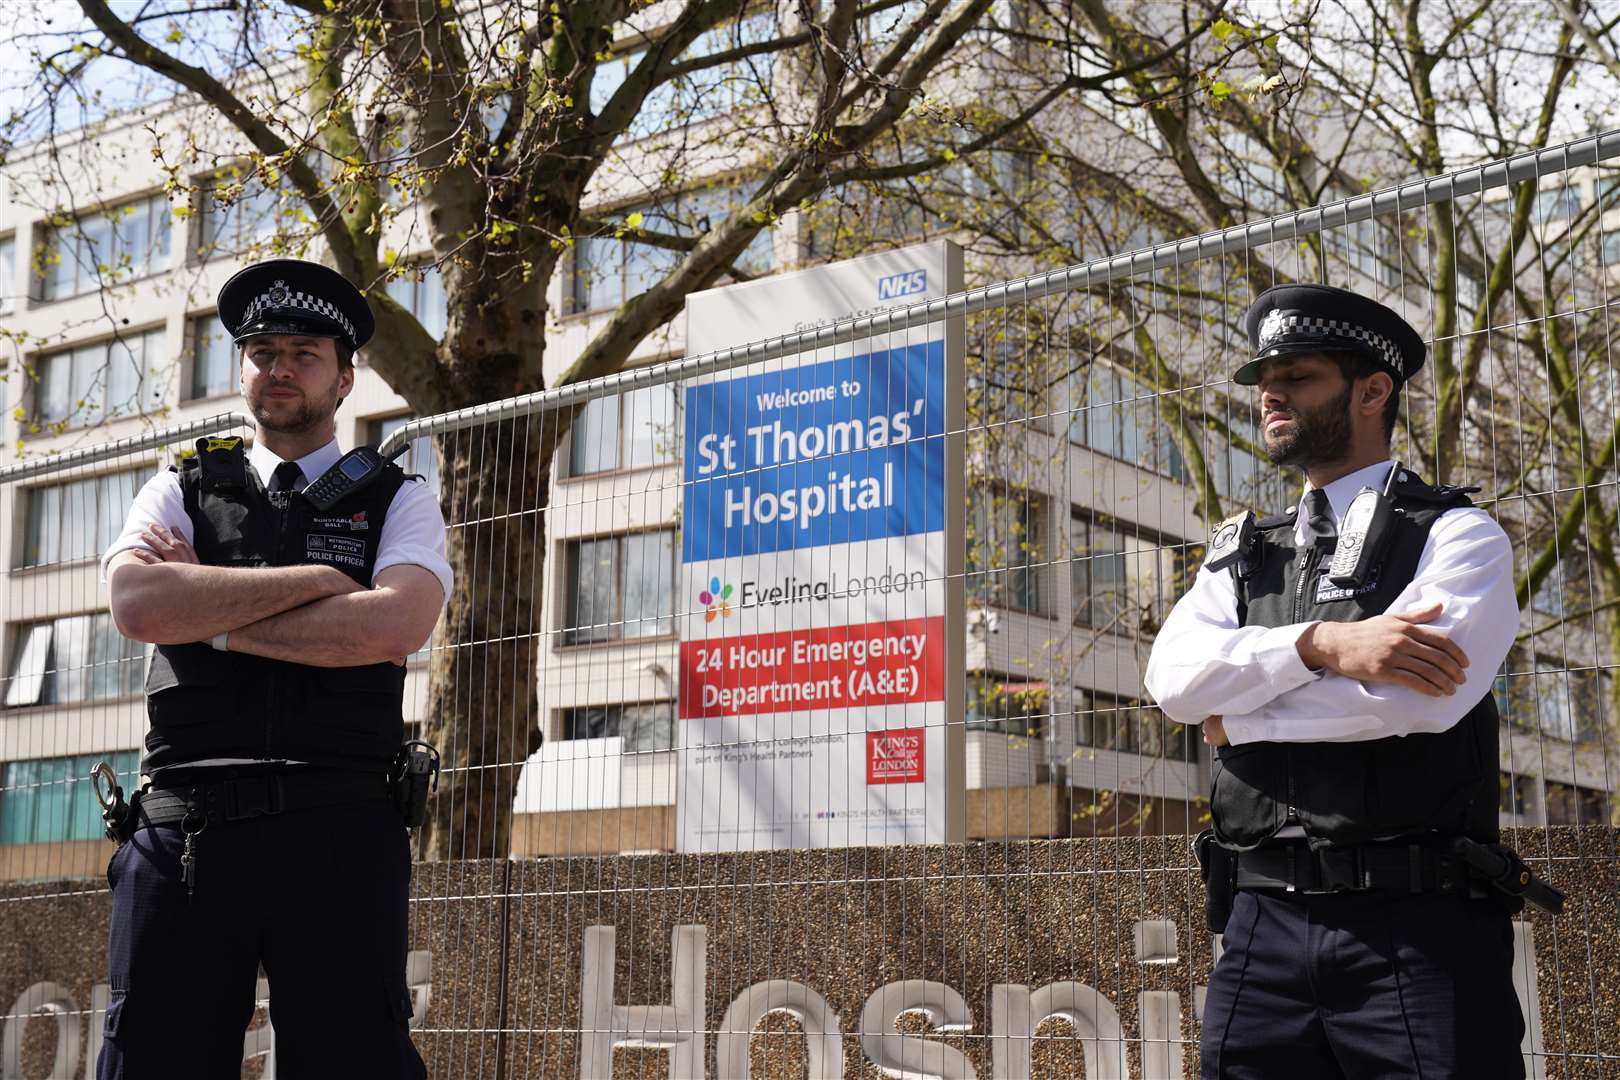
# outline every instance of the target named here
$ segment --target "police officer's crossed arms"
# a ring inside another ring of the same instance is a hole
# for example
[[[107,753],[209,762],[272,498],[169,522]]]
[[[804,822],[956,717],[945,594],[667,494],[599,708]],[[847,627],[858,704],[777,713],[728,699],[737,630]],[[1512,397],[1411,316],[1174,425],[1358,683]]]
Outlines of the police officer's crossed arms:
[[[104,1078],[237,1076],[261,967],[269,981],[278,1075],[416,1077],[426,1072],[408,1034],[412,1004],[404,986],[410,849],[389,773],[403,744],[404,659],[427,642],[452,584],[437,499],[426,485],[373,456],[370,469],[340,469],[334,414],[353,385],[352,354],[371,336],[372,316],[361,293],[339,275],[316,264],[279,259],[242,270],[220,291],[220,318],[241,349],[241,392],[257,424],[251,453],[240,437],[204,437],[183,464],[152,479],[138,495],[123,533],[103,558],[114,620],[124,635],[156,645],[147,683],[149,724],[142,772],[150,778],[117,831],[122,841],[109,866],[113,911],[109,948],[111,998],[98,1074]]]
[[[1429,486],[1390,457],[1399,391],[1426,358],[1422,337],[1393,310],[1355,294],[1317,284],[1268,289],[1245,317],[1254,355],[1233,378],[1259,387],[1263,443],[1272,462],[1304,470],[1307,490],[1298,504],[1265,519],[1242,514],[1217,526],[1205,565],[1156,638],[1144,682],[1168,717],[1199,724],[1214,751],[1211,830],[1199,839],[1212,930],[1225,935],[1202,1017],[1201,1075],[1207,1078],[1523,1077],[1521,1011],[1513,988],[1511,916],[1527,898],[1554,908],[1557,902],[1498,841],[1498,718],[1490,688],[1519,628],[1510,545],[1503,531],[1458,488]]]

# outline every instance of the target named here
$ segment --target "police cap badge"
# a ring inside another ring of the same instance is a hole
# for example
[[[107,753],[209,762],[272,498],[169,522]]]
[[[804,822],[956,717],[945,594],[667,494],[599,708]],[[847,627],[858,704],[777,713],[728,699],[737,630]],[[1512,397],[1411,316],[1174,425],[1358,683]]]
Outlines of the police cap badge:
[[[331,337],[344,341],[354,350],[366,344],[374,330],[374,317],[365,299],[358,289],[339,273],[320,264],[301,260],[277,259],[250,265],[229,278],[218,295],[219,318],[236,343],[263,334],[289,334]]]
[[[1264,361],[1277,357],[1310,352],[1356,352],[1370,358],[1402,384],[1411,378],[1425,362],[1426,346],[1420,334],[1400,315],[1381,303],[1351,291],[1321,284],[1308,283],[1277,286],[1264,291],[1247,311],[1244,321],[1253,355],[1232,377],[1237,384],[1257,385]]]

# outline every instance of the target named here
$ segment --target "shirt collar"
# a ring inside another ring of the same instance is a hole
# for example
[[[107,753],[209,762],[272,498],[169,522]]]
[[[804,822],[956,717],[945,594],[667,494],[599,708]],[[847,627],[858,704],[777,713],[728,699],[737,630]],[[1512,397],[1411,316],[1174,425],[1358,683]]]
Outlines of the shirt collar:
[[[1340,522],[1357,494],[1364,488],[1369,487],[1382,490],[1393,463],[1391,458],[1369,466],[1339,478],[1324,487],[1336,524]],[[1307,517],[1302,494],[1296,510],[1296,543],[1304,544],[1308,530]],[[1306,494],[1312,489],[1307,482]]]
[[[321,476],[342,457],[335,437],[325,445],[303,457],[296,459],[306,485]],[[271,451],[260,441],[256,441],[249,454],[249,460],[264,485],[268,486],[275,469],[284,461]]]

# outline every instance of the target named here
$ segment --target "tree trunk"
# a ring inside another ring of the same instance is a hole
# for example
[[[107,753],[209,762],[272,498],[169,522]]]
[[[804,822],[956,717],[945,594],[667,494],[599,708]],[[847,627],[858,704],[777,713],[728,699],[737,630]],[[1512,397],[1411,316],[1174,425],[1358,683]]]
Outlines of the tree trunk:
[[[456,581],[432,655],[424,737],[442,751],[442,772],[421,841],[421,855],[430,859],[505,858],[511,849],[512,799],[524,761],[540,745],[542,732],[537,707],[537,671],[543,615],[541,600],[544,579],[545,525],[541,511],[548,504],[551,450],[541,435],[544,419],[531,417],[486,424],[436,437],[447,529],[446,548]]]

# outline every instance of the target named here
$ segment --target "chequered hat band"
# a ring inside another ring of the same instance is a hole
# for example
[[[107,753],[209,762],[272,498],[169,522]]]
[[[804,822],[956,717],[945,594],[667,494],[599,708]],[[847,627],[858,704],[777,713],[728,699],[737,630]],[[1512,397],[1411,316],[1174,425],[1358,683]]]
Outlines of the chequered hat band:
[[[1383,335],[1343,320],[1306,316],[1284,316],[1274,312],[1262,322],[1257,352],[1263,356],[1269,349],[1282,344],[1315,343],[1368,347],[1404,380],[1406,375],[1401,351],[1392,340]]]
[[[249,302],[243,314],[240,325],[244,327],[252,325],[256,320],[276,312],[319,315],[337,324],[353,342],[357,336],[353,323],[337,306],[322,298],[288,288],[284,282],[278,280],[272,287]]]

